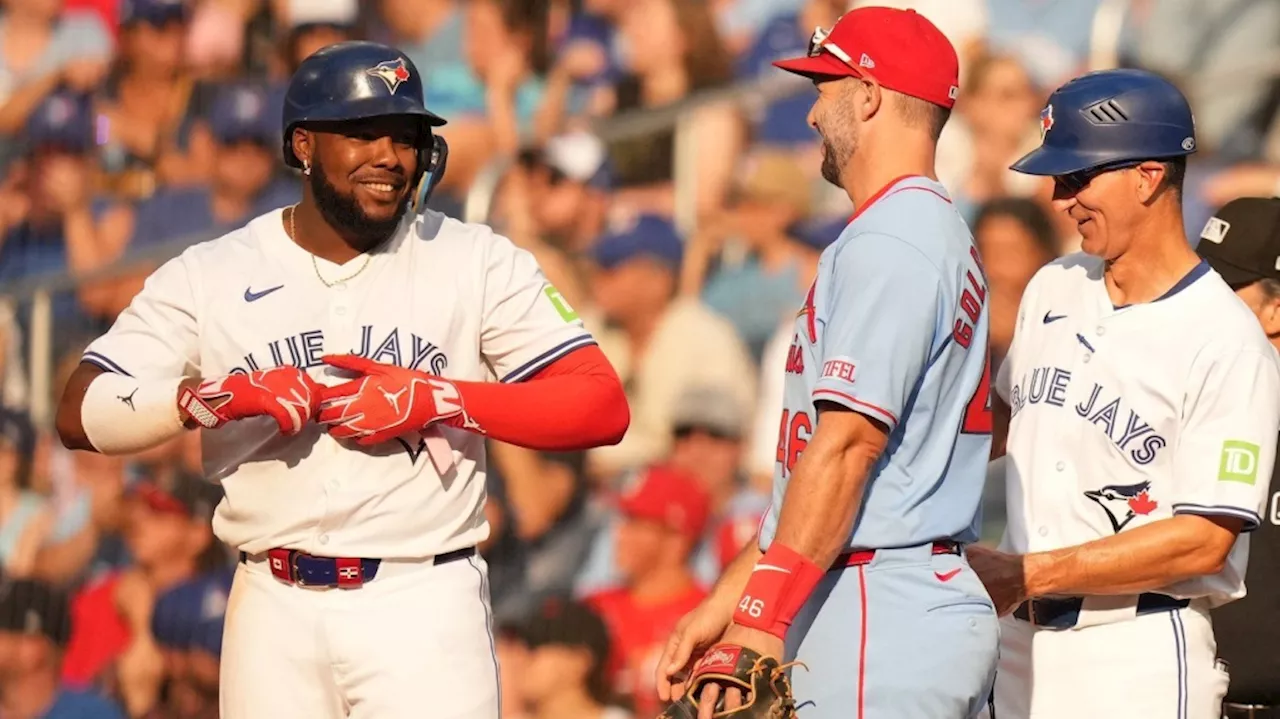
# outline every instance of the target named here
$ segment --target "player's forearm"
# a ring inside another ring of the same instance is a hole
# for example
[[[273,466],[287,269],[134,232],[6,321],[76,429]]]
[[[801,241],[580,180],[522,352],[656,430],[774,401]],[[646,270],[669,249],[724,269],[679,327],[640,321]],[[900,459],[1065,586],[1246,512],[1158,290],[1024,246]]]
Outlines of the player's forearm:
[[[451,425],[465,429],[479,429],[492,439],[527,448],[548,451],[574,451],[619,443],[630,424],[630,411],[620,380],[598,347],[590,346],[575,351],[551,365],[527,381],[516,383],[455,382],[466,414],[449,421]],[[478,427],[468,426],[467,420]]]
[[[1225,517],[1212,518],[1190,515],[1179,515],[1084,544],[1052,551],[1028,554],[1024,558],[1027,594],[1031,596],[1062,595],[1110,595],[1139,593],[1195,577],[1214,574],[1220,571],[1233,545],[1240,526],[1240,520]]]
[[[775,540],[803,555],[820,567],[828,567],[844,548],[860,506],[867,478],[882,449],[881,445],[852,436],[816,431],[812,440],[795,466],[793,475],[787,487]]]

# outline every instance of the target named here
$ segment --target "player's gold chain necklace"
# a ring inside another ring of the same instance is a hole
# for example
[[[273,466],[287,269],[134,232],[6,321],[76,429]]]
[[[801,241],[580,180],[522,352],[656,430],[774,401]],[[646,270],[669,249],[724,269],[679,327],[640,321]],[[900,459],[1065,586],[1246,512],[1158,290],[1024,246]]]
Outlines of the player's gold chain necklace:
[[[320,271],[316,257],[314,253],[310,253],[314,270],[318,279],[327,287],[333,287],[351,280],[363,272],[369,265],[372,256],[365,252],[365,258],[360,268],[349,276],[332,281],[326,280]],[[297,243],[297,237],[295,225],[295,219],[297,203],[289,208],[289,236]]]

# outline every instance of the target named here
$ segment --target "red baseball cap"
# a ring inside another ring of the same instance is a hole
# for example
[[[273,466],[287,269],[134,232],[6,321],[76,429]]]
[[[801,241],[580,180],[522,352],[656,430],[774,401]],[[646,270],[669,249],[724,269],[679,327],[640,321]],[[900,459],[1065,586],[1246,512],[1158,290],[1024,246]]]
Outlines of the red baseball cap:
[[[944,34],[926,18],[912,10],[873,6],[855,9],[842,16],[829,32],[820,28],[815,31],[806,57],[775,61],[774,66],[802,76],[870,77],[886,88],[948,108],[953,108],[958,92],[959,63],[956,51]]]
[[[710,512],[710,499],[697,478],[691,474],[669,466],[652,466],[642,471],[633,484],[619,499],[618,505],[623,514],[629,517],[656,521],[692,539],[700,537],[707,523]]]

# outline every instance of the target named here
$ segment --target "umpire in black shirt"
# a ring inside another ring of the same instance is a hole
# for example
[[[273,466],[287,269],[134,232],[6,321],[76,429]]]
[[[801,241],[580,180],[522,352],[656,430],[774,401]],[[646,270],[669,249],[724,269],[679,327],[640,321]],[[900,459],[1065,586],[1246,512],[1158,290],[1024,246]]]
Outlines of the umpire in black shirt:
[[[1280,719],[1280,481],[1273,475],[1269,497],[1259,528],[1251,534],[1245,598],[1214,610],[1212,615],[1219,657],[1228,664],[1230,679],[1223,716],[1229,719]],[[1280,198],[1241,198],[1228,203],[1206,224],[1196,249],[1255,313],[1273,345],[1280,349]],[[1280,476],[1280,463],[1275,472]]]

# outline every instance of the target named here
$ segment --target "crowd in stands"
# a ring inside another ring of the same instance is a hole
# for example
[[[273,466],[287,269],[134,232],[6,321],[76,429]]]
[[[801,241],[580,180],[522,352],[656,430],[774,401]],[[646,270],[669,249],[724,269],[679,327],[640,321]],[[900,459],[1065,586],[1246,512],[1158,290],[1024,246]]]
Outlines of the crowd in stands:
[[[1052,88],[1094,66],[1137,65],[1165,73],[1190,93],[1202,148],[1190,162],[1184,199],[1188,234],[1194,238],[1213,211],[1235,196],[1280,194],[1279,4],[1271,0],[854,0],[0,0],[0,300],[0,367],[0,717],[197,719],[217,716],[219,640],[235,558],[209,529],[220,489],[203,479],[196,432],[128,460],[67,451],[32,414],[32,283],[66,275],[83,279],[52,297],[52,388],[61,388],[87,342],[110,326],[153,269],[188,243],[206,240],[299,198],[301,182],[280,160],[282,91],[299,61],[322,46],[349,39],[374,39],[401,47],[424,75],[428,108],[448,120],[449,169],[431,207],[461,218],[471,190],[492,166],[502,168],[487,220],[538,259],[550,281],[586,322],[626,383],[633,423],[621,444],[584,453],[548,454],[490,442],[487,513],[493,532],[481,549],[489,563],[505,718],[536,719],[648,717],[659,711],[651,679],[665,635],[754,531],[770,500],[786,354],[793,322],[825,249],[855,209],[820,177],[821,149],[806,117],[815,93],[805,84],[782,98],[764,100],[745,84],[778,79],[772,60],[807,51],[812,32],[860,3],[907,6],[929,16],[961,53],[961,95],[940,142],[939,175],[972,228],[989,276],[993,365],[1009,346],[1020,293],[1040,265],[1076,248],[1075,224],[1050,209],[1051,183],[1010,172],[1007,165],[1039,141],[1042,103]],[[682,123],[638,134],[611,132],[615,120],[737,85],[682,115]],[[1002,487],[989,488],[988,539],[999,537]],[[423,661],[448,661],[425,648]]]

